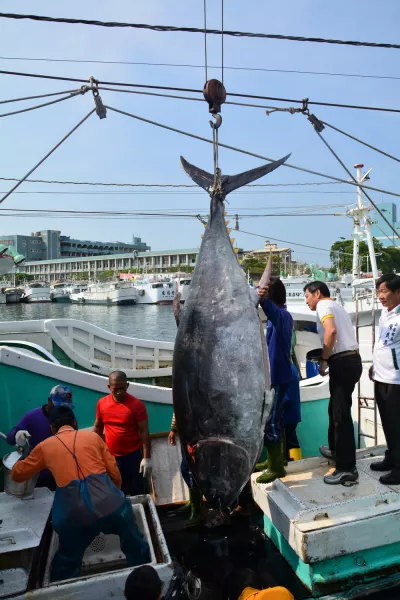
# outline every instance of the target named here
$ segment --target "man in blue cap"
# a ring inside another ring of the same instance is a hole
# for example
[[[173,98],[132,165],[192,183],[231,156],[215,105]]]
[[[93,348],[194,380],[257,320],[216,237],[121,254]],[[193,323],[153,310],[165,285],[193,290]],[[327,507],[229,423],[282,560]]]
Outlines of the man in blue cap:
[[[50,414],[54,407],[67,406],[74,409],[72,401],[72,390],[66,385],[60,384],[53,387],[50,392],[47,403],[41,407],[30,410],[22,417],[15,427],[12,428],[7,435],[7,443],[11,445],[17,445],[24,448],[28,443],[32,449],[40,443],[52,435],[50,424]],[[41,472],[36,487],[46,487],[53,491],[55,490],[55,482],[51,473],[46,469]]]

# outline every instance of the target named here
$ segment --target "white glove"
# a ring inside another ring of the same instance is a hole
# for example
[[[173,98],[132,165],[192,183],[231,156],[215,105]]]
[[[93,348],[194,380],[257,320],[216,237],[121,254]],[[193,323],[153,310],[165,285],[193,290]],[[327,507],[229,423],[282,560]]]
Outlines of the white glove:
[[[151,458],[143,458],[140,464],[140,470],[139,470],[143,475],[143,477],[148,478],[151,476],[152,470],[152,463]]]
[[[27,445],[28,441],[31,437],[30,433],[26,430],[20,430],[16,433],[15,437],[15,441],[17,446],[23,447]]]

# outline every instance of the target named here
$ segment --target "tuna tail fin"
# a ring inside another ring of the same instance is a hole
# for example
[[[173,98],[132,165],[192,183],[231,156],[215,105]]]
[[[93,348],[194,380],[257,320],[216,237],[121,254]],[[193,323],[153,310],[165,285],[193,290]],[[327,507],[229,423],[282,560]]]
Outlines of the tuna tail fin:
[[[232,176],[222,176],[222,194],[224,197],[233,191],[256,180],[265,175],[271,172],[283,164],[289,158],[290,154],[277,161],[272,162],[266,165]],[[207,172],[189,163],[181,156],[181,163],[184,170],[195,183],[204,189],[209,193],[214,183],[214,175]]]
[[[181,156],[180,158],[182,167],[188,176],[198,185],[207,191],[209,191],[214,182],[214,175],[211,174],[193,165],[188,162]]]
[[[248,184],[273,171],[286,162],[286,161],[290,157],[290,153],[281,159],[251,170],[232,176],[222,176],[222,191],[224,196],[237,189]]]

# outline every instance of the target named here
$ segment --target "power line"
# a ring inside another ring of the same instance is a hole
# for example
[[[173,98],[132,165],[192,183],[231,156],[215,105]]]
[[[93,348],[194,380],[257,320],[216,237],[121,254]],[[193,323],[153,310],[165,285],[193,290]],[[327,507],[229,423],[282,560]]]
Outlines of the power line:
[[[142,183],[123,183],[101,182],[70,181],[58,180],[43,180],[27,179],[24,181],[31,183],[59,184],[66,185],[104,186],[127,187],[142,187],[179,188],[198,188],[197,184],[184,184]],[[323,182],[307,182],[287,183],[253,184],[249,184],[244,187],[279,187],[302,186],[338,185],[342,182],[321,181]],[[0,177],[0,180],[7,181],[19,181],[19,178],[14,178]]]
[[[141,196],[156,195],[171,195],[175,196],[198,195],[205,198],[204,192],[202,190],[196,191],[188,191],[178,192],[165,190],[153,191],[74,191],[49,191],[45,190],[41,191],[31,191],[23,190],[23,191],[14,192],[20,194],[59,195],[109,195],[126,196],[137,195]],[[332,191],[306,191],[302,192],[297,190],[293,191],[260,191],[256,190],[252,192],[238,191],[233,192],[233,195],[250,195],[252,196],[268,194],[344,194],[349,195],[354,193],[345,191],[340,191],[336,192]]]
[[[143,84],[116,82],[112,82],[96,80],[97,84],[125,87],[134,87],[141,88],[194,93],[201,94],[202,90],[190,88],[184,88],[168,86],[162,86]],[[368,110],[381,112],[400,113],[400,109],[359,105],[332,103],[320,101],[313,101],[307,100],[308,105],[322,106],[340,108],[344,108],[362,110]],[[0,74],[15,76],[19,76],[52,80],[77,82],[87,84],[87,80],[85,79],[38,74],[0,70]],[[269,97],[251,94],[245,94],[230,92],[226,96],[238,97],[252,99],[256,99],[293,104],[298,104],[303,105],[305,101],[296,99]]]
[[[0,13],[0,17],[19,20],[26,19],[43,22],[90,25],[112,28],[126,28],[143,29],[160,32],[171,32],[202,33],[240,37],[268,39],[296,41],[303,42],[323,43],[354,46],[359,47],[367,47],[391,49],[400,49],[400,45],[396,44],[358,41],[344,40],[285,35],[235,31],[226,30],[224,31],[212,29],[202,29],[190,27],[182,27],[159,25],[142,24],[122,22],[107,22],[95,20],[76,19],[68,18],[59,18],[37,15],[28,15],[9,13]]]
[[[40,57],[36,58],[28,57],[18,57],[0,56],[0,60],[7,60],[41,62],[58,62],[82,64],[111,64],[139,66],[150,66],[190,68],[204,69],[204,65],[198,64],[176,63],[158,63],[154,62],[97,60],[44,58]],[[311,71],[290,69],[277,69],[258,67],[246,67],[224,65],[224,70],[247,71],[253,71],[279,73],[317,75],[339,77],[376,79],[400,80],[400,77],[393,76],[362,74]],[[208,65],[209,68],[220,68],[216,65]]]
[[[318,247],[303,244],[272,237],[273,236],[257,234],[245,231],[243,229],[239,229],[237,233],[242,233],[262,238],[265,240],[272,240],[293,245],[309,248],[319,250],[321,251],[330,253],[330,250],[325,249]]]

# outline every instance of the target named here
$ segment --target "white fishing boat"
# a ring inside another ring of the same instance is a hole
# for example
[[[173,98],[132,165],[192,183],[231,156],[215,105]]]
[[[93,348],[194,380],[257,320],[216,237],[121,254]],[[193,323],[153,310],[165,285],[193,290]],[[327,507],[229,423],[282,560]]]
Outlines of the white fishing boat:
[[[51,287],[51,298],[52,302],[64,303],[70,301],[69,294],[72,284],[67,282],[56,282]]]
[[[77,293],[73,291],[68,295],[72,303],[85,304],[114,305],[131,305],[136,304],[138,295],[137,291],[130,282],[120,281],[122,282],[114,282],[107,284],[89,284],[86,289]]]
[[[153,281],[144,279],[142,280],[136,280],[132,283],[137,292],[137,304],[171,304],[175,295],[176,284],[171,281]]]
[[[33,282],[28,284],[27,284],[23,291],[23,294],[21,298],[21,302],[32,303],[38,303],[51,302],[51,290],[49,286],[45,283],[41,282]]]
[[[190,291],[190,285],[192,280],[191,277],[183,277],[181,278],[176,278],[173,280],[175,285],[175,287],[178,282],[180,292],[181,294],[181,301],[183,304],[186,300]]]

